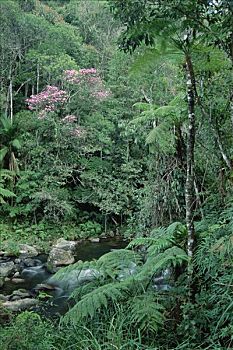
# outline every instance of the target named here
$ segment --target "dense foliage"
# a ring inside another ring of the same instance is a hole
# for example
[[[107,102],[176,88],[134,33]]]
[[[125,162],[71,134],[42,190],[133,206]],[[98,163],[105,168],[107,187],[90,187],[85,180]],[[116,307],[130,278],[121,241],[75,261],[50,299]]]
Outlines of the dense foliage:
[[[94,269],[95,277],[91,282],[74,289],[72,297],[74,305],[58,324],[31,312],[22,313],[0,329],[0,348],[4,350],[57,349],[229,349],[233,347],[233,288],[232,271],[233,251],[232,220],[233,208],[232,195],[233,165],[232,64],[233,60],[232,27],[232,1],[152,0],[111,0],[107,1],[71,0],[9,0],[0,2],[0,69],[0,245],[10,245],[14,242],[47,242],[59,237],[76,239],[118,232],[131,240],[127,248],[106,254],[96,261],[74,264],[58,272],[57,278],[64,281],[69,273],[78,273],[86,269]],[[156,290],[155,282],[161,274],[166,277],[166,284]]]

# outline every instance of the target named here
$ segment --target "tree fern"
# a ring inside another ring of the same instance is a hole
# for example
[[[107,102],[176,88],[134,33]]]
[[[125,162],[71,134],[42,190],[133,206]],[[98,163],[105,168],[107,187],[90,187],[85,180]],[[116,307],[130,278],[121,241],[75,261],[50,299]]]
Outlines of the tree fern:
[[[187,262],[188,261],[188,257],[186,252],[182,249],[178,247],[174,246],[165,250],[165,251],[159,254],[155,255],[153,250],[151,254],[149,254],[145,263],[140,271],[134,278],[138,280],[142,281],[146,279],[148,280],[150,279],[156,274],[169,267],[174,267],[179,266]]]
[[[125,294],[128,290],[127,283],[123,282],[114,283],[110,283],[100,287],[83,296],[83,297],[65,316],[63,320],[66,323],[70,323],[68,322],[75,323],[80,320],[89,316],[93,318],[97,311],[104,307],[107,308],[109,301],[114,302],[118,301],[125,296]]]
[[[141,295],[134,297],[128,304],[130,309],[131,317],[131,322],[143,333],[156,333],[163,324],[165,319],[164,315],[165,309],[156,299],[154,293],[145,293]]]
[[[11,198],[16,197],[15,193],[14,193],[8,189],[4,188],[6,187],[5,182],[6,180],[10,180],[11,181],[14,174],[14,173],[8,170],[3,169],[1,170],[0,171],[0,203],[4,204],[5,202],[5,198]]]

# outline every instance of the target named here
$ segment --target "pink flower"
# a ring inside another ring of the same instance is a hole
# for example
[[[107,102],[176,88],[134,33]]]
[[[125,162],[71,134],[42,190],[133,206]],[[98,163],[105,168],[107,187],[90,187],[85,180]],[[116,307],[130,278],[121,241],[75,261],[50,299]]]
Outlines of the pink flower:
[[[57,105],[66,102],[68,96],[66,92],[67,91],[61,90],[55,86],[47,86],[44,90],[39,93],[40,94],[30,96],[30,98],[26,99],[26,101],[30,110],[41,110],[41,112],[52,112],[56,110]]]

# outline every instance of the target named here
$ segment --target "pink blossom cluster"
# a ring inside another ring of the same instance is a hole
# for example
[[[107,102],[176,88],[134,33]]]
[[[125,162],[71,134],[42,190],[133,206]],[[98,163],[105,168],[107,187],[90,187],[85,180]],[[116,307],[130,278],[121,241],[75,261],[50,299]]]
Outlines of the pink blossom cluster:
[[[77,117],[74,115],[69,115],[65,116],[62,120],[64,122],[68,123],[72,123],[76,121],[77,121]]]
[[[76,70],[66,70],[64,73],[64,77],[67,82],[72,83],[78,83],[80,82],[79,75],[78,71]]]
[[[79,74],[83,75],[96,74],[97,74],[97,70],[94,68],[86,68],[88,69],[83,68],[85,69],[80,69],[79,72]]]
[[[98,91],[94,91],[92,94],[92,96],[98,99],[99,100],[103,100],[110,96],[111,95],[110,91],[104,90],[96,90]]]
[[[57,105],[57,104],[66,102],[68,96],[67,95],[66,91],[62,90],[55,86],[47,86],[43,91],[36,95],[31,95],[30,98],[26,99],[26,101],[28,104],[28,108],[31,110],[41,109],[45,112],[51,112],[55,110]]]
[[[90,75],[94,75],[97,74],[97,70],[94,68],[89,68],[85,69],[86,68],[78,70],[79,71],[72,69],[74,70],[66,70],[64,73],[65,80],[71,83],[78,84],[76,83],[80,83],[82,77],[89,78]]]

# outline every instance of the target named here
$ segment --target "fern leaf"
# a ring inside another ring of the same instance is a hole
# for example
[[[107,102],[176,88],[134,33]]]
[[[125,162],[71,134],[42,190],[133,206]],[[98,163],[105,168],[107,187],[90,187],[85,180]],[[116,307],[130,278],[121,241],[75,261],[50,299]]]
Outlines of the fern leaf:
[[[6,189],[4,189],[0,187],[0,196],[7,198],[12,198],[17,196],[11,191]]]
[[[110,283],[100,287],[92,291],[84,296],[64,317],[63,322],[75,324],[81,320],[81,319],[89,317],[93,318],[98,311],[102,308],[107,308],[108,301],[115,302],[121,299],[128,290],[128,286],[123,282],[119,282],[117,283]]]
[[[167,153],[173,153],[175,149],[175,139],[174,135],[171,131],[170,129],[170,125],[166,122],[161,122],[160,124],[151,130],[146,139],[146,144],[150,145],[154,143],[159,147],[160,151]]]
[[[164,321],[164,313],[165,309],[161,304],[157,303],[155,299],[155,295],[151,293],[152,294],[144,294],[140,296],[135,297],[130,303],[131,309],[131,321],[136,324],[136,326],[140,329],[142,333],[147,332],[156,333],[161,326],[163,325]]]
[[[170,248],[169,248],[164,252],[159,254],[155,256],[154,255],[148,256],[148,258],[146,262],[143,266],[140,272],[134,277],[137,279],[142,281],[149,278],[153,277],[154,274],[159,272],[166,268],[170,267],[171,266],[175,267],[184,263],[188,261],[188,257],[185,251],[178,247],[174,246]]]
[[[7,147],[3,147],[0,151],[0,162],[2,162],[6,155],[8,151],[8,148]]]
[[[21,144],[19,140],[18,139],[14,139],[12,142],[12,146],[17,149],[20,149],[21,148]]]

